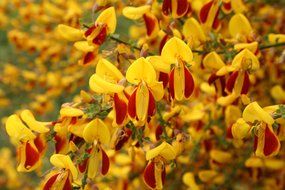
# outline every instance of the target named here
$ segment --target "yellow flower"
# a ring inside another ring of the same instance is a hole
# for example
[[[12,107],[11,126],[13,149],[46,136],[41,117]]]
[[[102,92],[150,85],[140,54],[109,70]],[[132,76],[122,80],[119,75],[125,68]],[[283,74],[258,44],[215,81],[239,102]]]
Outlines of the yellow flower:
[[[92,143],[92,147],[87,151],[90,155],[90,157],[85,161],[87,162],[86,166],[81,169],[81,173],[87,170],[87,174],[89,178],[94,179],[98,172],[99,168],[102,175],[106,175],[109,169],[109,165],[110,165],[108,156],[102,147],[102,144],[109,144],[110,140],[110,133],[109,128],[105,125],[103,121],[97,118],[86,124],[88,125],[84,128],[83,135],[84,140],[89,143]]]
[[[147,150],[146,156],[146,160],[150,160],[144,171],[144,180],[148,187],[152,189],[162,189],[165,177],[165,165],[166,161],[173,160],[176,156],[174,148],[169,144],[165,142],[161,142],[163,143],[161,144],[155,148],[148,151]]]
[[[255,125],[253,130],[256,130],[254,142],[254,146],[255,154],[258,156],[263,157],[267,157],[272,156],[278,154],[280,147],[280,142],[277,136],[273,130],[272,125],[274,122],[274,120],[271,115],[259,106],[257,102],[253,102],[249,104],[248,104],[246,108],[244,109],[243,114],[243,119],[248,122],[249,122],[253,125],[256,121],[257,122]]]
[[[47,175],[41,186],[42,189],[56,189],[61,190],[68,189],[72,188],[72,184],[78,177],[78,172],[74,164],[68,155],[56,154],[55,154],[51,156],[50,161],[56,168]]]
[[[143,125],[149,116],[153,116],[155,112],[155,101],[159,101],[164,96],[163,83],[156,81],[156,73],[151,63],[144,58],[139,58],[131,64],[126,73],[126,77],[127,81],[137,86],[136,87],[131,95],[129,99],[128,108],[128,112],[130,117],[137,120]]]
[[[169,77],[169,89],[172,99],[175,99],[179,101],[189,98],[193,92],[194,88],[194,81],[192,76],[186,64],[190,64],[192,62],[193,56],[191,49],[180,39],[176,37],[174,37],[167,41],[162,50],[161,55],[163,61],[168,64],[171,65],[173,64],[174,66],[171,71]]]

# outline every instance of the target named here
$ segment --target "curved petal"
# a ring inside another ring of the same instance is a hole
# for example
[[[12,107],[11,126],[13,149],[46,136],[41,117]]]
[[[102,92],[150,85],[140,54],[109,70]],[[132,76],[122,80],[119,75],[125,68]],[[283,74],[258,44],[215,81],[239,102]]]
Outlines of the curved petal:
[[[124,78],[124,77],[120,71],[118,70],[116,66],[111,63],[107,60],[102,58],[103,59],[100,59],[96,67],[96,74],[103,78],[105,77],[109,77],[115,80],[115,81],[119,81]]]
[[[154,158],[159,155],[166,159],[167,160],[173,160],[175,157],[176,156],[174,148],[169,144],[166,142],[162,142],[160,145],[148,151],[147,150],[146,156],[146,160],[150,160]]]
[[[243,14],[239,13],[237,14],[235,14],[231,19],[229,23],[229,31],[232,37],[244,36],[248,36],[252,31],[252,28],[249,21],[248,20]]]
[[[93,143],[95,139],[96,140],[97,140],[104,144],[108,144],[110,140],[110,133],[109,129],[102,120],[101,120],[97,118],[88,123],[86,127],[84,128],[83,135],[84,140],[89,143]]]
[[[69,41],[78,41],[84,38],[83,37],[84,32],[80,30],[63,24],[59,24],[57,27],[56,32],[58,32],[61,37]]]
[[[192,61],[193,57],[193,56],[192,52],[190,48],[185,42],[180,39],[176,37],[174,37],[167,41],[162,50],[161,55],[165,63],[172,64],[177,63],[178,59],[181,59],[186,62],[189,63]]]
[[[12,137],[13,137],[20,141],[21,140],[22,140],[26,141],[31,139],[35,139],[36,137],[32,132],[32,131],[25,126],[22,122],[20,118],[15,114],[10,116],[9,116],[6,122],[6,130],[9,136]]]
[[[68,155],[56,154],[55,154],[51,156],[50,159],[51,165],[52,163],[55,167],[62,168],[70,170],[71,173],[73,177],[73,179],[77,179],[78,175],[78,172],[74,164]]]
[[[142,5],[144,6],[136,7],[131,7],[129,6],[124,8],[122,12],[122,14],[126,17],[130,19],[135,20],[142,18],[142,16],[146,13],[150,11],[151,6],[149,5]]]
[[[143,81],[144,81],[148,84],[151,84],[156,81],[156,73],[153,67],[150,62],[145,59],[145,58],[142,57],[138,59],[131,64],[126,73],[126,77],[127,81],[133,84],[138,84]]]
[[[106,9],[98,16],[98,18],[96,20],[95,25],[98,24],[106,24],[108,29],[108,33],[114,33],[116,28],[117,21],[116,19],[116,15],[114,7],[110,7]]]
[[[41,133],[45,133],[49,131],[49,128],[48,128],[43,124],[40,122],[36,121],[31,111],[27,110],[25,110],[21,112],[21,118],[29,127],[31,129],[36,132]]]
[[[244,120],[248,122],[252,122],[252,124],[255,120],[259,121],[263,121],[268,124],[272,125],[274,123],[274,119],[265,111],[261,108],[257,102],[253,102],[249,104],[248,104],[244,110],[242,115]]]
[[[89,85],[92,91],[99,93],[118,93],[123,91],[124,89],[124,87],[120,85],[105,81],[105,80],[96,74],[94,74],[90,77],[89,81]]]
[[[203,65],[208,68],[217,69],[221,69],[224,65],[225,67],[225,64],[219,55],[214,51],[210,53],[205,56],[203,60]]]

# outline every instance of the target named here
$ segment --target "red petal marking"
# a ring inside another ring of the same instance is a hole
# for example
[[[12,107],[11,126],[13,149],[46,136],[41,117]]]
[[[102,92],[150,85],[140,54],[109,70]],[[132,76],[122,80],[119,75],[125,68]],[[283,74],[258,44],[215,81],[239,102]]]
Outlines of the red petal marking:
[[[72,125],[76,124],[77,120],[77,117],[72,117],[70,123]]]
[[[174,68],[173,68],[170,73],[169,80],[169,91],[172,98],[173,100],[175,98],[174,89]]]
[[[89,158],[86,158],[84,161],[78,164],[78,168],[81,173],[85,172],[85,171],[87,167],[87,165]],[[89,155],[92,150],[92,148],[91,148],[87,150],[86,149],[86,153],[89,153]]]
[[[154,97],[153,96],[150,90],[149,91],[149,96],[148,111],[148,116],[153,116],[154,115],[156,110]]]
[[[95,59],[95,56],[93,52],[89,52],[85,54],[83,60],[83,65],[85,65],[89,63]]]
[[[78,163],[78,168],[81,173],[85,172],[86,168],[87,168],[88,158],[86,158],[86,159],[79,164]]]
[[[254,147],[253,145],[254,151],[256,151],[258,144],[258,137],[256,135],[254,138]]]
[[[228,2],[224,2],[223,5],[224,8],[229,11],[230,9],[231,11],[231,2],[230,1]]]
[[[101,173],[102,175],[106,175],[108,172],[110,164],[109,159],[109,158],[103,149],[101,147],[102,157],[102,164]]]
[[[193,92],[194,88],[195,84],[194,86],[194,81],[192,76],[189,70],[185,65],[184,68],[184,72],[185,80],[184,78],[185,85],[184,94],[185,98],[186,98],[190,97]]]
[[[187,0],[178,0],[177,3],[177,8],[176,12],[178,16],[183,16],[187,13],[188,7],[189,5]]]
[[[91,27],[87,29],[89,30],[85,31],[84,35],[86,36],[84,37],[87,37],[98,27],[94,25]]]
[[[238,73],[240,72],[236,71],[232,73],[228,79],[226,85],[226,89],[230,92],[232,92],[233,89],[237,78],[238,77]]]
[[[128,113],[131,118],[135,118],[136,116],[136,97],[137,87],[132,94],[129,99],[128,106]]]
[[[127,114],[127,105],[124,101],[120,99],[117,93],[115,93],[114,96],[114,107],[116,118],[116,123],[119,125],[121,125],[125,119]]]
[[[132,131],[130,129],[126,128],[124,130],[125,135],[124,133],[125,136],[119,140],[115,146],[115,150],[117,151],[121,149],[125,142],[127,142],[130,137],[132,133]]]
[[[55,182],[57,178],[57,176],[60,174],[56,174],[52,176],[48,179],[43,188],[43,190],[50,190],[52,186]]]
[[[220,76],[218,76],[214,73],[212,74],[211,74],[208,80],[208,84],[210,85],[216,81],[219,77]]]
[[[105,26],[107,25],[103,26],[98,35],[94,38],[92,42],[97,45],[99,45],[103,44],[106,38],[107,34],[107,26]]]
[[[159,72],[159,79],[157,79],[163,83],[163,86],[165,89],[169,81],[169,75],[165,73],[161,72]]]
[[[203,6],[200,11],[199,17],[201,22],[204,23],[206,22],[210,9],[213,3],[213,1],[211,1],[209,2],[204,5]]]
[[[206,150],[206,151],[210,151],[212,148],[212,144],[211,140],[207,139],[209,140],[204,140],[203,143]]]
[[[243,86],[242,87],[241,94],[247,94],[249,90],[250,86],[250,81],[248,72],[245,72],[244,77]]]
[[[227,130],[226,137],[230,139],[233,139],[232,130],[232,126],[231,124],[228,128],[227,126]]]
[[[44,141],[40,136],[39,134],[36,138],[35,140],[34,138],[34,143],[37,148],[37,149],[40,155],[42,152],[43,152],[46,146],[46,145]]]
[[[158,125],[155,131],[156,140],[160,140],[160,136],[163,132],[163,127],[160,125]]]
[[[54,140],[56,141],[55,144],[55,149],[56,153],[59,153],[62,149],[64,146],[66,142],[66,140],[65,139],[60,137],[59,135],[55,135]]]
[[[69,177],[69,175],[66,179],[65,183],[62,190],[72,190],[73,189],[72,186],[71,181]]]
[[[279,144],[280,144],[279,140],[272,130],[271,131],[267,125],[265,131],[264,136],[265,134],[264,139],[264,149],[263,149],[265,157],[266,156],[270,155],[274,152],[277,151],[278,147],[279,149]]]
[[[164,166],[162,173],[161,174],[162,183],[164,186],[166,175],[165,167]]]
[[[221,85],[222,95],[225,96],[226,96],[225,87],[226,87],[225,76],[221,76],[219,79]]]
[[[165,35],[160,42],[159,48],[159,52],[161,55],[161,52],[165,44],[169,38],[169,36],[167,35]]]
[[[150,37],[155,28],[156,22],[155,18],[156,19],[155,15],[154,17],[149,16],[151,15],[144,14],[143,17],[146,27],[148,37],[149,35]]]
[[[25,157],[26,155],[26,160],[24,166],[25,164],[25,168],[28,168],[35,165],[39,160],[39,152],[35,149],[33,148],[29,142],[26,143],[26,148],[25,153],[26,153]]]
[[[215,16],[212,26],[212,28],[216,30],[216,28],[217,30],[220,25],[220,20],[218,18],[219,12],[219,8]]]
[[[163,14],[167,16],[167,15],[171,14],[172,10],[172,2],[171,1],[173,0],[165,0],[163,1],[162,10]]]
[[[154,188],[156,187],[155,174],[155,164],[154,162],[150,162],[146,167],[144,171],[144,180],[145,182],[149,187]]]

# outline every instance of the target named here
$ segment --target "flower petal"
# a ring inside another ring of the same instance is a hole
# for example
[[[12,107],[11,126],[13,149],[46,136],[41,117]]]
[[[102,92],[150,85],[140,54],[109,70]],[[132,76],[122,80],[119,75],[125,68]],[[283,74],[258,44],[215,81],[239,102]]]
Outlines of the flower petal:
[[[116,17],[115,9],[114,7],[110,7],[106,9],[98,16],[98,18],[96,20],[95,25],[98,24],[106,24],[108,29],[108,33],[114,33],[115,31],[117,22]]]
[[[148,84],[151,84],[156,81],[156,73],[153,67],[150,62],[145,59],[145,58],[142,57],[138,59],[131,64],[126,73],[126,77],[127,81],[133,84],[138,84],[142,81],[144,81]]]
[[[178,59],[181,59],[186,62],[189,63],[192,61],[193,57],[193,56],[192,52],[190,48],[185,42],[180,39],[176,37],[174,37],[167,41],[162,50],[161,55],[165,63],[172,64],[177,63]]]

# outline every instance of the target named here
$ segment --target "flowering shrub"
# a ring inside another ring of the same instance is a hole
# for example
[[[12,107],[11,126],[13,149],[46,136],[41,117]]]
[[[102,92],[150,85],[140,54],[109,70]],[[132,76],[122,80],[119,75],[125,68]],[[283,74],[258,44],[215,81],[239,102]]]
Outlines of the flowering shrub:
[[[28,32],[22,31],[17,19],[8,33],[9,40],[20,52],[31,52],[33,56],[33,70],[22,70],[10,64],[4,66],[3,83],[12,86],[18,90],[32,91],[36,85],[42,92],[45,101],[27,105],[5,119],[5,129],[12,143],[17,148],[17,172],[35,172],[41,179],[36,188],[45,190],[98,189],[237,189],[284,189],[285,185],[284,141],[285,137],[285,63],[284,51],[285,41],[285,7],[262,1],[224,0],[174,0],[130,1],[100,0],[92,2],[53,0],[40,3],[27,1],[18,12],[32,29]],[[58,110],[50,101],[72,93],[78,89],[82,89],[74,99],[65,101]],[[54,112],[59,116],[44,122],[37,119],[37,114],[44,114],[49,111]],[[3,168],[9,179],[18,175],[9,164],[9,168]],[[0,14],[0,25],[7,25],[7,16]],[[5,158],[12,157],[5,148],[1,153]],[[93,13],[82,20],[83,15],[87,10]],[[24,2],[12,1],[18,8]],[[4,1],[3,9],[12,5]],[[2,100],[3,104],[9,105],[9,101]],[[17,186],[25,188],[24,183]],[[51,165],[46,164],[47,157]],[[27,80],[21,82],[21,77]],[[17,80],[10,79],[17,76]],[[7,98],[3,92],[3,98]]]

